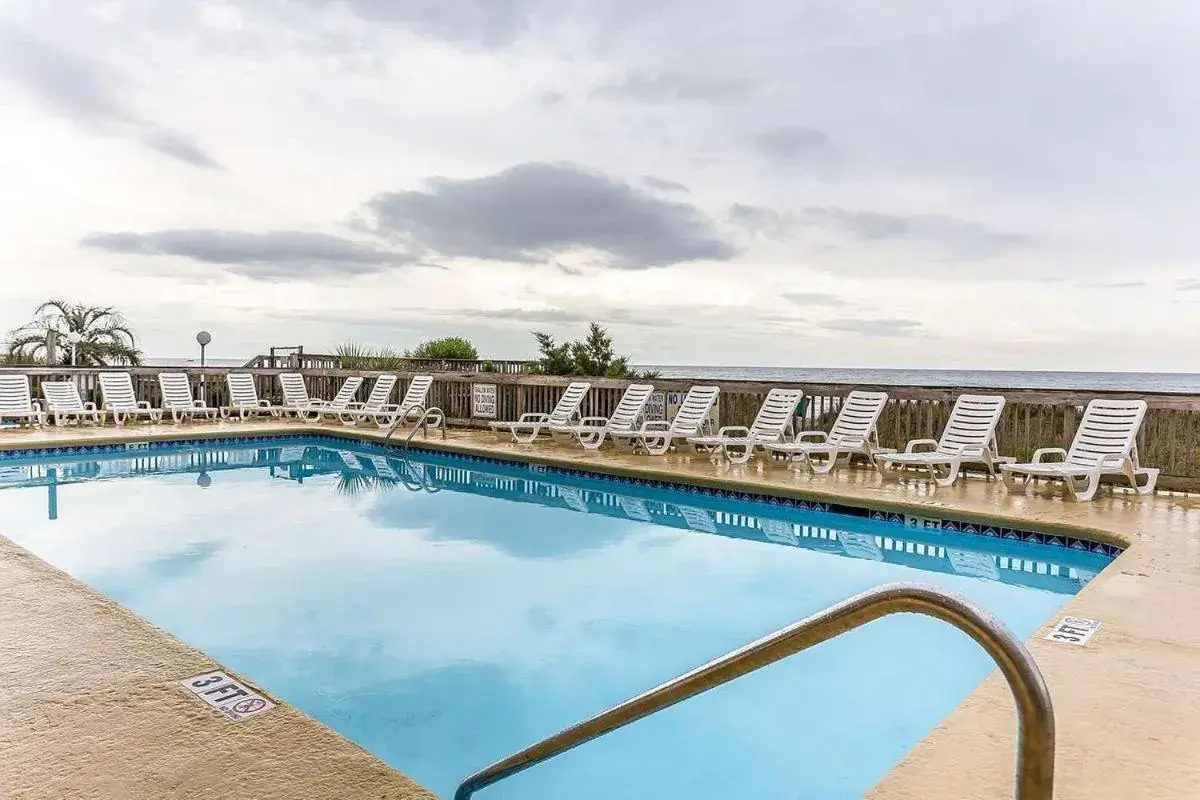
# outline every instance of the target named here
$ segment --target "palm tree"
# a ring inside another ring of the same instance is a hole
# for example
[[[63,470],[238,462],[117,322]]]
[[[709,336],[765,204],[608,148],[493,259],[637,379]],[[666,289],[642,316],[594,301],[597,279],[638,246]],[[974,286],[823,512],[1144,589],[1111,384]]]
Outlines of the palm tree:
[[[47,339],[51,330],[58,335],[60,351],[57,360],[59,364],[68,365],[72,363],[70,339],[78,336],[75,346],[75,363],[80,366],[140,365],[143,353],[138,349],[135,335],[120,312],[112,307],[89,306],[54,299],[43,303],[34,311],[34,320],[10,333],[8,345],[8,358],[29,361],[45,361],[47,353]]]

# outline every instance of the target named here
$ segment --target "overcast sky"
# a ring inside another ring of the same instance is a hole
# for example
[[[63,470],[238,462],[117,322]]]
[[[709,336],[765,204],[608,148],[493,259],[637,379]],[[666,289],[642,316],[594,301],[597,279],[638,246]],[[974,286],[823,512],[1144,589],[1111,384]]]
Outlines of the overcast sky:
[[[145,0],[6,0],[0,11],[0,327],[15,327],[47,296],[121,307],[153,355],[191,355],[196,329],[212,330],[211,356],[248,356],[276,343],[323,351],[344,340],[405,347],[431,335],[463,334],[496,357],[531,356],[533,329],[574,336],[593,318],[611,325],[619,348],[643,363],[1166,370],[1195,371],[1200,347],[1200,55],[1200,4],[1168,0],[994,0],[988,4],[918,0]]]

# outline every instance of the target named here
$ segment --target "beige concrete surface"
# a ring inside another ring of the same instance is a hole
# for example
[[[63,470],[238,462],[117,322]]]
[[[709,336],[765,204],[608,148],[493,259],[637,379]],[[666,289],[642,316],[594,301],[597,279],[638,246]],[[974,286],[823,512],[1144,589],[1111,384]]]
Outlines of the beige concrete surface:
[[[1103,626],[1085,648],[1052,643],[1035,636],[1029,643],[1050,688],[1056,709],[1058,757],[1055,797],[1063,800],[1200,799],[1200,506],[1195,498],[1112,493],[1085,505],[1066,502],[1048,492],[1010,497],[999,483],[973,477],[947,491],[921,483],[884,485],[865,469],[820,478],[775,468],[720,468],[701,458],[596,454],[559,446],[517,447],[478,432],[453,431],[414,443],[434,448],[489,453],[612,473],[633,473],[928,514],[1062,532],[1126,545],[1130,548],[1068,603],[1063,612],[1100,620]],[[0,796],[35,797],[421,797],[420,790],[354,746],[287,706],[247,722],[231,724],[183,692],[175,681],[205,670],[212,662],[50,567],[0,539],[0,676],[17,700],[0,711]],[[1008,689],[995,673],[867,795],[874,800],[982,800],[1012,796],[1016,719]],[[164,425],[115,429],[3,433],[0,447],[179,435],[180,428]],[[183,426],[187,435],[257,434],[314,427],[278,422]],[[376,440],[383,432],[324,425],[320,431]],[[247,790],[228,776],[241,773],[254,783]],[[107,685],[93,679],[98,668],[111,676]],[[104,787],[121,787],[123,794],[104,793]],[[888,721],[863,719],[864,728]],[[179,790],[155,791],[156,782]]]

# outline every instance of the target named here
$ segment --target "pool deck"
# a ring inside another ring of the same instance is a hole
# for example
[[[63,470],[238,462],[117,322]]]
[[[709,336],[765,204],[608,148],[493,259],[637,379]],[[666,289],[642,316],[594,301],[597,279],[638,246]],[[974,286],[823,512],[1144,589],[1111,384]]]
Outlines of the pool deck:
[[[1051,643],[1036,635],[1027,643],[1049,684],[1057,719],[1056,799],[1061,800],[1196,800],[1200,795],[1200,578],[1200,499],[1104,493],[1093,503],[1075,504],[1044,494],[1010,497],[999,483],[972,477],[950,489],[933,489],[923,483],[883,485],[870,470],[849,470],[823,477],[794,474],[785,469],[729,468],[698,458],[595,454],[558,446],[517,447],[478,432],[454,431],[414,443],[435,448],[501,455],[578,468],[741,488],[940,516],[1002,522],[1014,527],[1082,531],[1082,537],[1121,543],[1129,548],[1065,606],[1063,613],[1100,620],[1102,627],[1085,647]],[[177,681],[220,665],[6,540],[0,520],[0,681],[6,701],[0,713],[0,798],[343,798],[414,800],[432,796],[349,741],[287,705],[238,724],[229,721],[182,690]],[[995,672],[867,795],[871,800],[989,800],[1012,796],[1016,722],[1011,695]],[[0,449],[202,435],[258,435],[318,428],[298,423],[253,422],[0,433]],[[380,432],[326,425],[318,430],[372,439]]]

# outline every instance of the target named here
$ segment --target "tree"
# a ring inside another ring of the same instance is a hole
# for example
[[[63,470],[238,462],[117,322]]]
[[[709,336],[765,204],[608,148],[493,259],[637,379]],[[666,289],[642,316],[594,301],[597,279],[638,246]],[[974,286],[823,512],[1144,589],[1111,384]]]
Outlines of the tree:
[[[606,328],[593,321],[589,326],[587,337],[581,340],[559,343],[548,333],[534,332],[541,357],[528,371],[548,375],[571,375],[618,378],[650,378],[658,376],[652,372],[640,372],[629,367],[628,356],[615,356],[612,339]]]
[[[452,360],[474,361],[478,359],[478,351],[470,341],[462,337],[445,337],[422,342],[412,350],[405,353],[406,357],[417,359]]]
[[[100,367],[118,365],[139,366],[143,355],[137,344],[136,336],[121,313],[113,307],[90,306],[54,299],[43,303],[35,310],[33,321],[9,333],[8,356],[15,359],[44,362],[47,354],[47,340],[50,330],[58,335],[57,365],[71,365],[70,335],[78,335],[79,340],[75,347],[75,363],[81,366]]]

